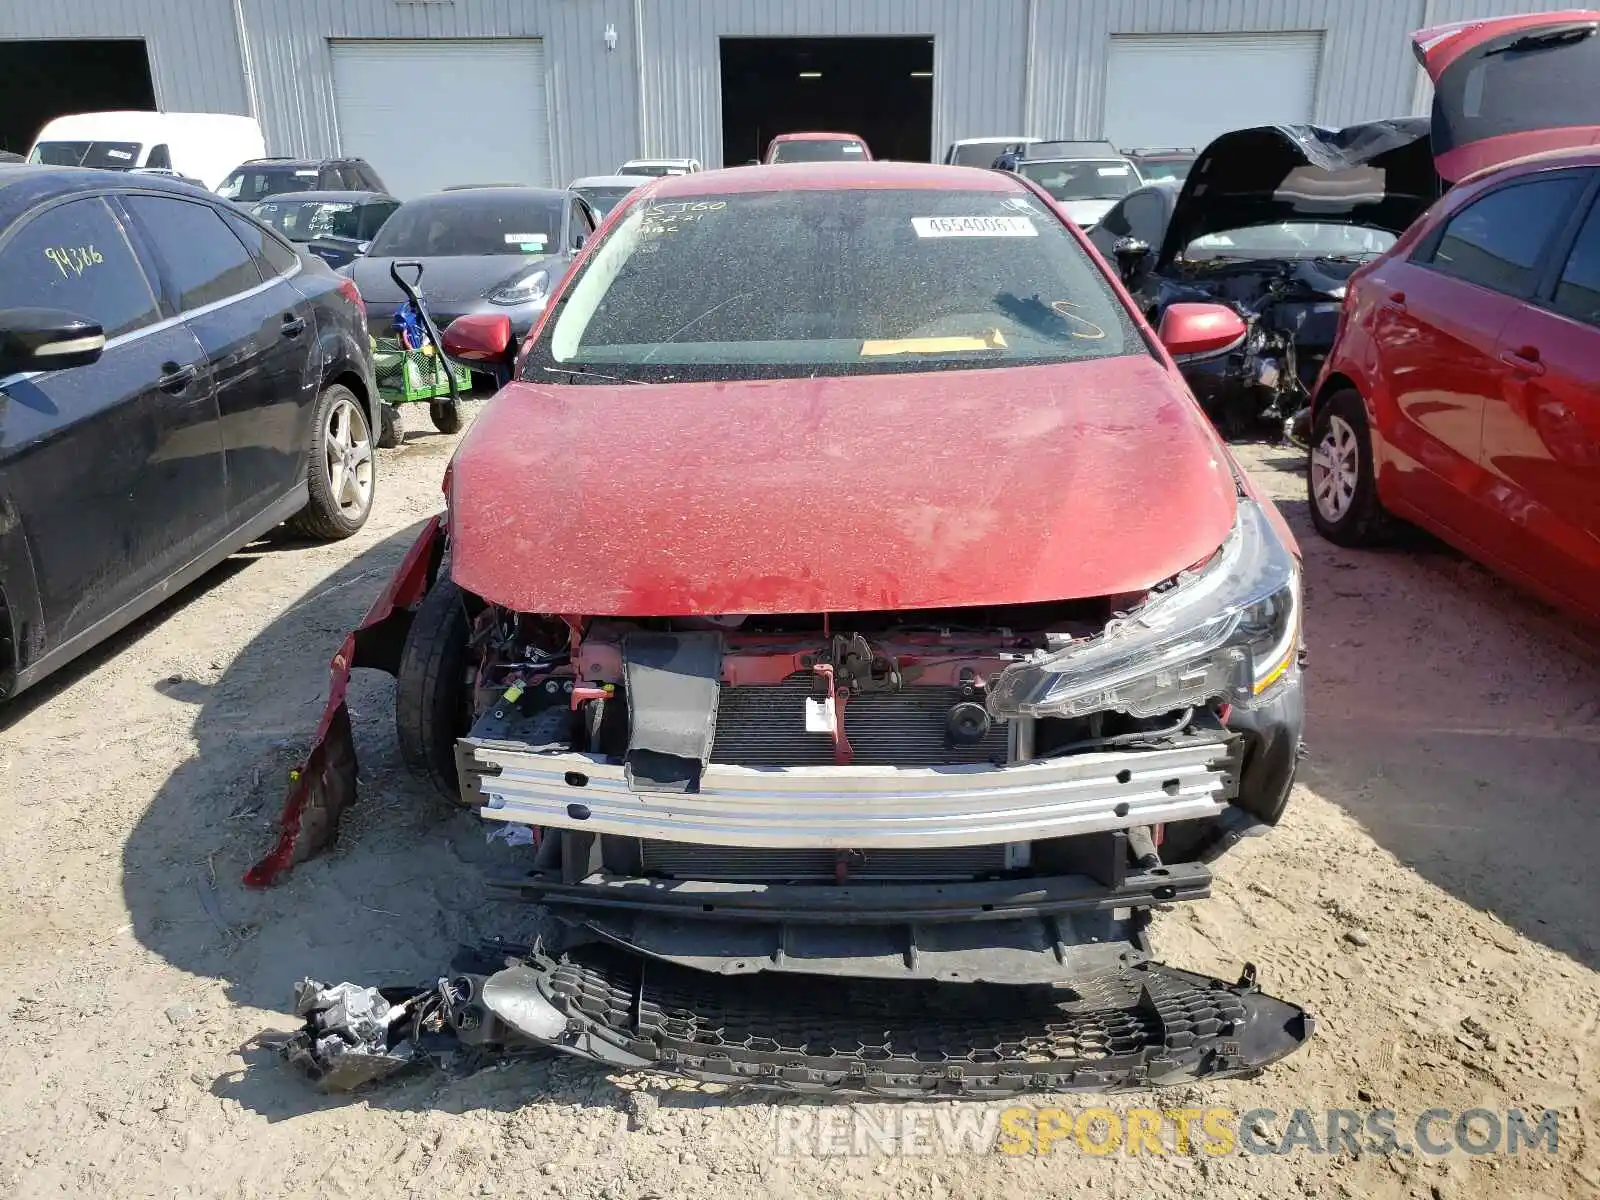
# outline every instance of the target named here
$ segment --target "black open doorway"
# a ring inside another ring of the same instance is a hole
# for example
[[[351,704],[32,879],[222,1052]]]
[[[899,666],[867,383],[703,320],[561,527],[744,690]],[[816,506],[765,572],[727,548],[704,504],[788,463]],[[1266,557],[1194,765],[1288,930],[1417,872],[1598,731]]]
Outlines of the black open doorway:
[[[776,134],[809,130],[845,131],[861,135],[875,157],[928,162],[931,157],[934,46],[930,37],[723,38],[720,45],[724,165],[739,165],[762,156],[768,141]]]
[[[28,150],[41,125],[54,117],[76,113],[115,110],[155,110],[155,100],[148,56],[144,39],[0,39],[0,148],[21,154]]]

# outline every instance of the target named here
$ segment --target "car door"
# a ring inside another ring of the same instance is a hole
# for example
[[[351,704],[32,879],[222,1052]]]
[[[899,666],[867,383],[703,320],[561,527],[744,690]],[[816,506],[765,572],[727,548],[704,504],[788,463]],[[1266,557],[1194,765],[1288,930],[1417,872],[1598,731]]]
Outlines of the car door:
[[[1565,254],[1556,256],[1538,296],[1514,312],[1501,330],[1499,352],[1506,369],[1500,396],[1485,408],[1481,460],[1492,481],[1487,495],[1502,525],[1501,553],[1506,563],[1582,608],[1600,613],[1600,204],[1591,200]]]
[[[1378,303],[1373,325],[1378,371],[1386,386],[1374,400],[1383,447],[1379,464],[1392,496],[1476,543],[1480,535],[1486,480],[1479,461],[1485,408],[1500,397],[1507,369],[1498,356],[1501,330],[1536,285],[1541,259],[1581,193],[1585,181],[1571,173],[1518,179],[1480,196],[1449,216],[1408,258],[1381,261],[1366,286]]]
[[[141,597],[213,545],[224,525],[225,482],[218,413],[199,343],[182,322],[173,320],[134,248],[123,216],[102,196],[76,197],[36,208],[0,236],[0,309],[31,306],[61,309],[99,322],[108,340],[100,361],[85,366],[0,380],[0,512],[13,512],[32,559],[42,630],[28,637],[29,658],[60,649]]]
[[[202,201],[167,195],[127,195],[125,202],[157,256],[166,291],[205,351],[220,416],[227,477],[227,506],[235,527],[265,519],[267,513],[287,505],[303,479],[309,424],[320,378],[311,305],[288,279],[299,268],[298,255],[279,268],[265,260],[264,240],[275,240],[248,220]]]

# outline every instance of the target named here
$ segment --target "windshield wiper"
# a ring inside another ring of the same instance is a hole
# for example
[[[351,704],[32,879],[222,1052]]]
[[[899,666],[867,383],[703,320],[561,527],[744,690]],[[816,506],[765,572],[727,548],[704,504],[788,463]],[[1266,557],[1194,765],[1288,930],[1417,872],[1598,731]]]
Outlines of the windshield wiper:
[[[611,375],[583,369],[542,366],[538,369],[547,373],[595,379],[606,382],[644,386],[648,386],[647,381]]]
[[[1551,48],[1580,42],[1594,35],[1600,28],[1600,24],[1592,22],[1581,25],[1569,26],[1528,34],[1517,38],[1507,45],[1486,51],[1485,57],[1514,52],[1520,52]]]

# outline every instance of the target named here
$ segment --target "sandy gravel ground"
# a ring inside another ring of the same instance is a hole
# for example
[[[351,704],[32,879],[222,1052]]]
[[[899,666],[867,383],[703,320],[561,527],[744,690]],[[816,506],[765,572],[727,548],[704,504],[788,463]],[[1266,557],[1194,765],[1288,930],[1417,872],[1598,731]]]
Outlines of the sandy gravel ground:
[[[1157,920],[1156,942],[1166,961],[1229,976],[1253,959],[1267,987],[1314,1010],[1319,1034],[1305,1050],[1257,1080],[1182,1089],[1154,1098],[1170,1106],[1392,1108],[1405,1120],[1430,1108],[1560,1109],[1559,1150],[1502,1156],[1087,1156],[1069,1145],[1046,1157],[973,1152],[835,1157],[777,1154],[778,1108],[760,1098],[613,1075],[570,1061],[528,1062],[454,1081],[426,1073],[354,1099],[320,1097],[274,1064],[259,1035],[288,1029],[289,986],[299,975],[397,982],[430,976],[459,942],[503,928],[482,901],[482,870],[511,855],[467,815],[441,813],[403,774],[393,745],[388,678],[361,678],[352,696],[366,798],[338,850],[267,895],[242,891],[238,875],[268,840],[287,769],[302,750],[322,704],[327,657],[385,580],[422,519],[434,510],[452,439],[419,434],[383,458],[377,514],[363,534],[339,546],[265,542],[0,714],[0,796],[8,826],[0,844],[0,1194],[11,1196],[533,1195],[616,1200],[733,1194],[928,1197],[998,1194],[1136,1197],[1571,1197],[1600,1193],[1600,823],[1600,649],[1575,627],[1424,538],[1392,553],[1344,553],[1311,535],[1294,462],[1270,448],[1242,452],[1305,538],[1310,652],[1310,755],[1284,826],[1223,859],[1214,898]]]

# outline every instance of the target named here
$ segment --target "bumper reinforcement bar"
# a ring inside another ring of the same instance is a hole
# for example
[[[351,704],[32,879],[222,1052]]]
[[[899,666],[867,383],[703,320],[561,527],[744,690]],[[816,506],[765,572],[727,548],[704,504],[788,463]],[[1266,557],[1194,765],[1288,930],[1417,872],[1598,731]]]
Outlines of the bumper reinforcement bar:
[[[283,1048],[286,1056],[328,1090],[346,1090],[416,1064],[555,1050],[614,1067],[658,1070],[702,1081],[832,1095],[1008,1097],[1031,1092],[1126,1089],[1253,1074],[1298,1048],[1313,1032],[1309,1013],[1257,990],[1252,967],[1234,984],[1147,962],[1046,986],[754,977],[731,980],[592,943],[556,959],[535,950],[519,950],[497,971],[447,976],[428,989],[386,990],[305,981],[296,989],[296,1009],[306,1024]]]

